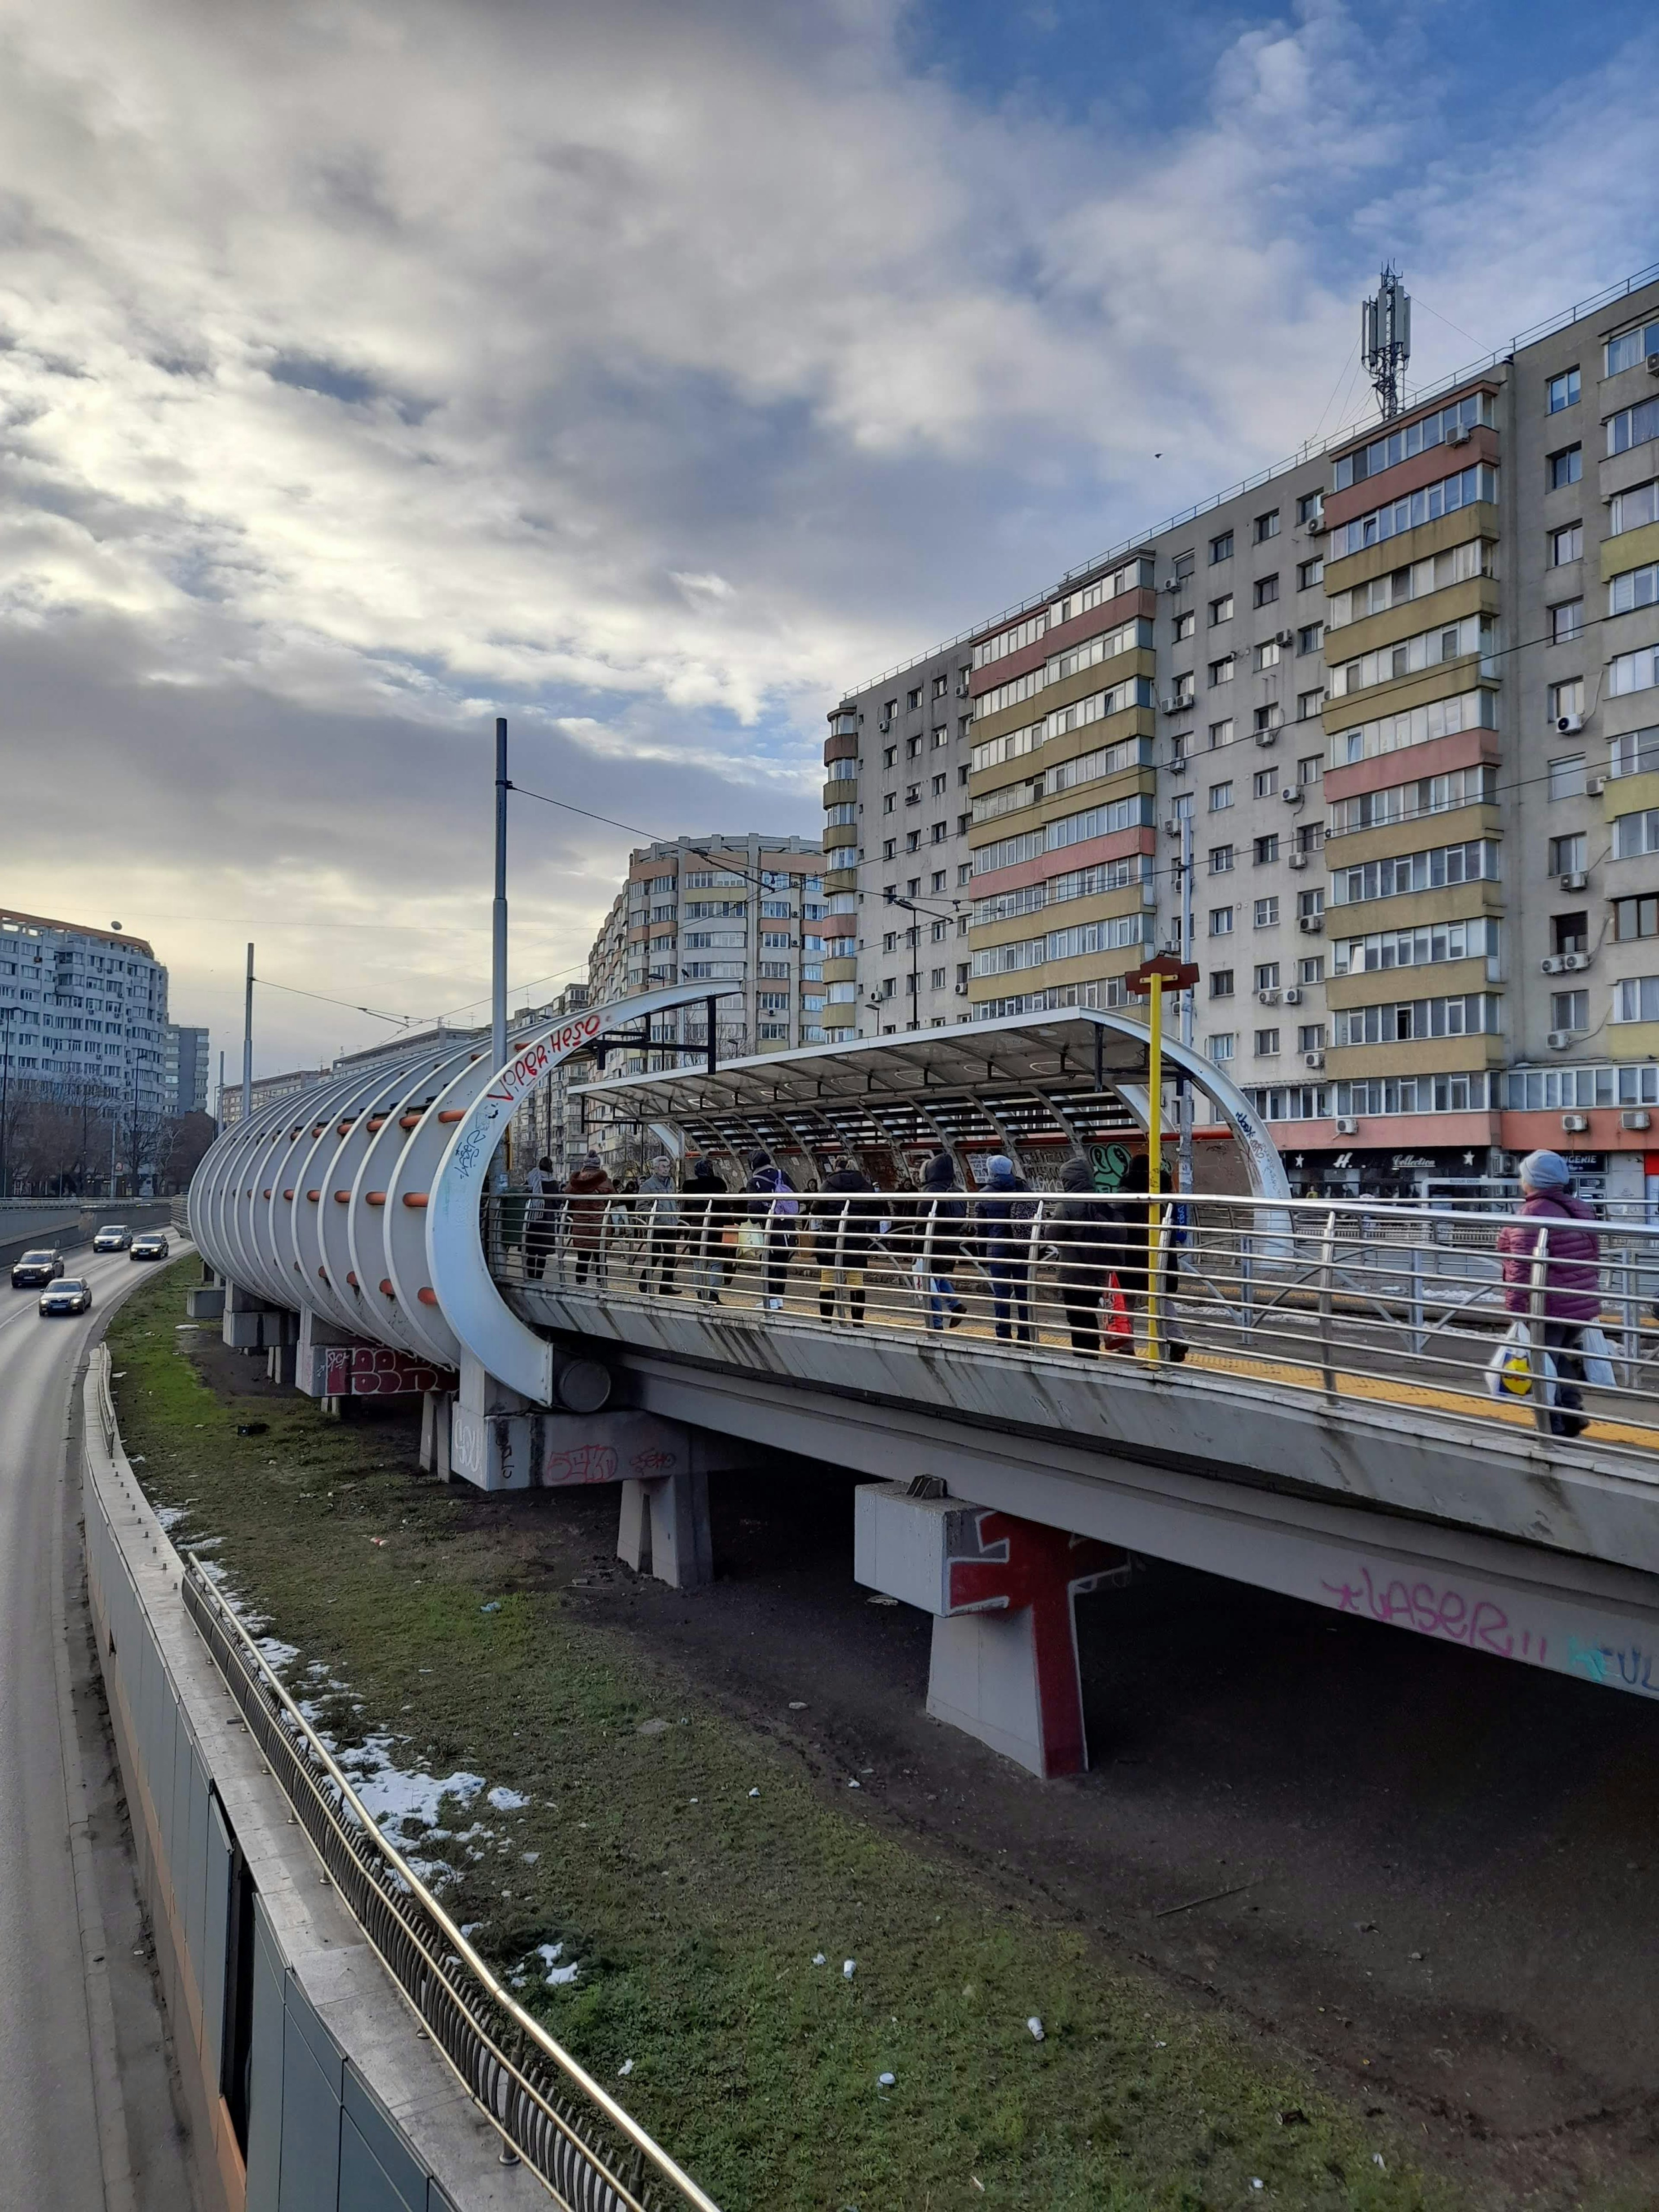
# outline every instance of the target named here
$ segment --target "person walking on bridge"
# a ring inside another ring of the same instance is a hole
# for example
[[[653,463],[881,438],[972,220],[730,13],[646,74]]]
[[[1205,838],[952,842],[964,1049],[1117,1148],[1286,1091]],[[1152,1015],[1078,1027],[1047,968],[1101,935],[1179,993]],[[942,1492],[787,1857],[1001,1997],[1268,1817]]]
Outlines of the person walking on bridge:
[[[550,1157],[544,1153],[529,1174],[526,1183],[529,1194],[525,1234],[526,1279],[539,1281],[543,1279],[548,1257],[556,1243],[561,1188]]]
[[[974,1206],[975,1218],[980,1225],[980,1247],[992,1285],[995,1334],[999,1340],[1033,1343],[1031,1292],[1032,1259],[1030,1226],[1036,1212],[1036,1200],[1029,1194],[1030,1186],[1018,1175],[1010,1157],[999,1153],[989,1159],[987,1182]]]
[[[769,1310],[782,1310],[799,1205],[788,1176],[775,1164],[769,1152],[761,1149],[750,1157],[750,1175],[744,1188],[750,1201],[750,1220],[744,1226],[758,1233],[757,1252],[764,1258],[764,1306]]]
[[[679,1206],[672,1177],[672,1162],[666,1154],[652,1158],[649,1173],[641,1181],[639,1190],[644,1235],[638,1286],[641,1294],[649,1289],[653,1268],[659,1271],[659,1293],[664,1297],[678,1296],[675,1283],[679,1241]]]
[[[1529,1154],[1519,1165],[1522,1199],[1516,1220],[1498,1235],[1506,1310],[1522,1318],[1532,1316],[1534,1263],[1543,1239],[1544,1346],[1553,1355],[1557,1384],[1549,1420],[1552,1433],[1568,1437],[1578,1437],[1589,1425],[1579,1387],[1585,1381],[1582,1340],[1585,1328],[1600,1321],[1599,1248],[1595,1230],[1579,1225],[1596,1219],[1592,1209],[1571,1190],[1571,1170],[1565,1160],[1555,1152],[1542,1150]]]
[[[577,1287],[582,1286],[592,1273],[595,1289],[605,1289],[604,1254],[604,1224],[614,1185],[597,1152],[590,1152],[570,1178],[567,1199],[570,1242],[575,1257],[574,1279]]]
[[[1092,1169],[1086,1159],[1076,1156],[1065,1163],[1059,1179],[1066,1196],[1056,1204],[1048,1220],[1048,1237],[1059,1252],[1059,1285],[1068,1322],[1073,1352],[1085,1357],[1098,1357],[1102,1346],[1101,1310],[1115,1276],[1121,1287],[1137,1258],[1143,1266],[1146,1236],[1144,1222],[1132,1226],[1126,1205],[1096,1192]],[[1134,1357],[1133,1328],[1121,1326],[1128,1303],[1125,1297],[1116,1330],[1107,1330],[1106,1350]]]
[[[927,1328],[936,1332],[959,1327],[966,1313],[965,1303],[957,1295],[956,1277],[963,1261],[967,1209],[951,1153],[940,1151],[931,1157],[923,1166],[920,1196],[914,1201],[915,1269],[927,1297]]]
[[[707,1156],[699,1156],[684,1186],[683,1203],[686,1221],[686,1243],[691,1260],[693,1279],[698,1298],[704,1303],[720,1304],[720,1291],[726,1276],[722,1246],[726,1226],[726,1183]]]
[[[866,1310],[865,1271],[882,1213],[882,1202],[872,1195],[874,1188],[848,1156],[838,1156],[822,1184],[812,1210],[818,1223],[815,1243],[819,1272],[818,1310],[822,1321],[833,1320],[837,1303],[837,1275],[845,1285],[848,1316],[854,1326],[863,1326]]]

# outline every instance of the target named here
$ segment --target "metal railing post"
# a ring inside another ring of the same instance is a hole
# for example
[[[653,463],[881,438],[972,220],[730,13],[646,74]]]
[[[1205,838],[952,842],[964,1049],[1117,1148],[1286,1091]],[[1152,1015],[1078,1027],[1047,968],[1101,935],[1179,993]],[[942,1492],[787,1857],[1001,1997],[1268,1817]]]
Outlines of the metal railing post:
[[[1548,1225],[1540,1222],[1530,1268],[1528,1308],[1528,1345],[1529,1396],[1533,1406],[1534,1425],[1540,1433],[1551,1433],[1550,1398],[1545,1340],[1547,1313],[1547,1270]]]
[[[1333,1301],[1336,1209],[1333,1206],[1328,1212],[1321,1244],[1321,1270],[1318,1312],[1322,1373],[1325,1390],[1330,1397],[1338,1395],[1332,1340]]]
[[[1410,1286],[1410,1329],[1412,1346],[1413,1353],[1420,1356],[1426,1346],[1421,1249],[1414,1239],[1409,1247]]]

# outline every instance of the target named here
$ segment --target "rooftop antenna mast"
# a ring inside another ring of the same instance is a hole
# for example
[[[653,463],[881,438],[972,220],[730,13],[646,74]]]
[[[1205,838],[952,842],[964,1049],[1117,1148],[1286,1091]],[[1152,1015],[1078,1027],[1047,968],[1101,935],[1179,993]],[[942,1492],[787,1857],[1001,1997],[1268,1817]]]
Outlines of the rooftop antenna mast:
[[[1364,303],[1362,309],[1362,356],[1384,420],[1390,420],[1401,411],[1402,374],[1410,357],[1411,303],[1398,271],[1388,262],[1382,270],[1378,294]]]

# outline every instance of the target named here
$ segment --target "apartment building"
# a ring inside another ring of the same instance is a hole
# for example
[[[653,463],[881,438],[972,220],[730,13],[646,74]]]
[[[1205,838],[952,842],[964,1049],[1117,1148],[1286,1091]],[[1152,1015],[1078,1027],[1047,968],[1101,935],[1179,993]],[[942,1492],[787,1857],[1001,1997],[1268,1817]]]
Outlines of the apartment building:
[[[169,1024],[165,1028],[163,1052],[163,1087],[167,1113],[178,1116],[207,1110],[210,1047],[207,1028]]]
[[[170,1110],[164,1088],[168,976],[147,941],[125,933],[15,912],[0,911],[0,1066],[20,1095],[64,1103],[106,1102],[129,1115],[153,1118]]]
[[[1659,283],[1651,273],[1516,342],[1512,350],[1080,568],[997,621],[845,697],[831,713],[825,755],[831,922],[847,956],[826,968],[839,1034],[1068,1006],[1121,1005],[1123,975],[1154,946],[1186,947],[1203,972],[1188,1016],[1194,1042],[1252,1095],[1300,1188],[1422,1191],[1486,1184],[1540,1143],[1573,1152],[1589,1188],[1659,1203]],[[920,849],[938,839],[955,958],[938,994],[912,987],[895,958],[919,909]],[[967,711],[937,748],[968,807],[936,831],[911,751],[941,676]]]
[[[707,984],[714,1004],[716,1049],[726,1059],[824,1042],[824,860],[817,840],[750,833],[680,837],[638,848],[589,955],[590,1002],[598,1006],[673,983]],[[672,1066],[708,1048],[708,1009],[696,1005],[653,1020],[653,1064]],[[637,1146],[620,1131],[606,1134],[590,1118],[586,1133],[609,1158],[631,1157]],[[608,1060],[607,1074],[642,1072],[646,1054],[618,1051]]]

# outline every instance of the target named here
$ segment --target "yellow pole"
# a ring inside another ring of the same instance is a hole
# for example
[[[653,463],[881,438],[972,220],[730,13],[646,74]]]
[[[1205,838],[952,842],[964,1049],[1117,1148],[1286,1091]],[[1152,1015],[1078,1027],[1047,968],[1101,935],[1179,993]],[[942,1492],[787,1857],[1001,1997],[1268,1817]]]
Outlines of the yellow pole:
[[[1147,1335],[1149,1355],[1155,1361],[1161,1357],[1159,1340],[1159,1291],[1162,1249],[1161,1164],[1162,1154],[1162,975],[1155,970],[1150,979],[1148,1122],[1148,1163],[1150,1200],[1148,1220]]]

